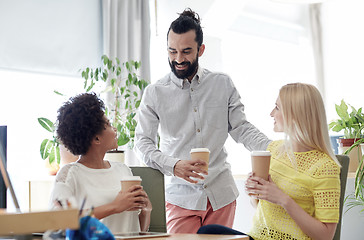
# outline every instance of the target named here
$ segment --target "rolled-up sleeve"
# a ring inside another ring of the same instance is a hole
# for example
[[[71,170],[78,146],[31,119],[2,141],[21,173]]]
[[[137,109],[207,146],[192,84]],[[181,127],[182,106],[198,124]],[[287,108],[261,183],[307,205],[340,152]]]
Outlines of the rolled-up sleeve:
[[[241,98],[231,79],[230,80],[227,87],[230,94],[229,99],[229,105],[228,109],[229,119],[229,133],[236,142],[241,143],[250,151],[255,150],[265,150],[271,141],[267,136],[258,130],[254,125],[247,121],[246,116],[244,112],[244,106],[241,102]]]

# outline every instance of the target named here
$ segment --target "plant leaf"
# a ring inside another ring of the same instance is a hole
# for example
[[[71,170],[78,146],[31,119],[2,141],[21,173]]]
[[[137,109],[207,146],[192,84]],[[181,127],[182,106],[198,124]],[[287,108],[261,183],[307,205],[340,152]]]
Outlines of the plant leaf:
[[[333,131],[338,132],[339,132],[344,129],[344,127],[340,125],[335,125],[332,129]]]
[[[345,100],[341,100],[341,104],[339,105],[335,105],[337,114],[339,115],[339,117],[345,121],[348,121],[349,119],[349,115],[347,111],[348,111],[348,107],[344,101]]]
[[[118,145],[120,146],[124,145],[128,143],[130,139],[129,138],[124,132],[122,132],[119,137],[118,140]]]
[[[57,163],[60,164],[61,157],[60,154],[60,148],[57,146],[55,146],[56,153],[55,157],[56,155]]]
[[[52,164],[55,160],[55,149],[53,146],[50,150],[49,157],[48,155],[49,163]]]
[[[56,90],[53,91],[53,92],[58,95],[62,96],[66,96],[65,95]]]
[[[141,67],[141,62],[140,61],[136,61],[135,64],[135,68],[136,70]]]
[[[51,140],[47,139],[44,139],[41,144],[40,147],[40,154],[42,159],[45,160],[48,156],[48,152],[46,151],[46,147],[48,143]]]
[[[46,118],[42,117],[37,119],[39,120],[38,121],[41,126],[45,129],[50,132],[53,132],[54,130],[54,126],[53,122]]]
[[[135,108],[139,108],[141,101],[142,100],[137,100],[135,104]]]

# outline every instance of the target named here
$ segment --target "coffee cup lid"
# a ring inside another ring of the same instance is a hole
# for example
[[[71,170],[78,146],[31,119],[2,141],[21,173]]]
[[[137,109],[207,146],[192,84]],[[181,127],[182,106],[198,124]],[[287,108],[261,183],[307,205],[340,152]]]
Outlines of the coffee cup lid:
[[[271,155],[270,151],[252,151],[251,154],[251,156],[271,156]]]
[[[140,176],[125,176],[121,178],[121,181],[141,181],[142,180]]]
[[[210,152],[208,148],[195,148],[191,149],[190,153],[201,152]]]

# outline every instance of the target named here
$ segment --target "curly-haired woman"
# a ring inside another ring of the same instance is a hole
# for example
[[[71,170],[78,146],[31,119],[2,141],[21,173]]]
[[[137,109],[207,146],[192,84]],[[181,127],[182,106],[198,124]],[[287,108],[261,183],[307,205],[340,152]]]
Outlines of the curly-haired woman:
[[[68,150],[75,155],[80,155],[79,159],[75,162],[66,165],[61,168],[56,177],[54,188],[51,195],[51,202],[55,204],[60,201],[68,200],[80,208],[85,198],[87,199],[84,206],[85,209],[93,209],[94,216],[102,221],[113,233],[121,232],[146,231],[149,226],[152,207],[149,198],[141,186],[133,186],[128,189],[121,189],[120,179],[124,176],[128,176],[133,175],[131,171],[125,164],[117,162],[111,162],[104,160],[104,156],[107,151],[117,148],[117,136],[116,129],[112,127],[109,121],[105,115],[105,104],[93,93],[84,93],[71,98],[59,108],[57,120],[57,137]]]

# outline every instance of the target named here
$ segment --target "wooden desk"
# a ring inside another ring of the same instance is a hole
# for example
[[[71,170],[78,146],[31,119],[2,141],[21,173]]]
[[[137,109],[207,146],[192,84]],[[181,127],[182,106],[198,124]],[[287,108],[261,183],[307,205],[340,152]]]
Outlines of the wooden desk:
[[[249,237],[244,235],[219,235],[201,234],[172,234],[169,236],[161,237],[143,238],[139,238],[145,240],[151,239],[149,240],[234,240],[238,239],[243,240],[249,240]]]

